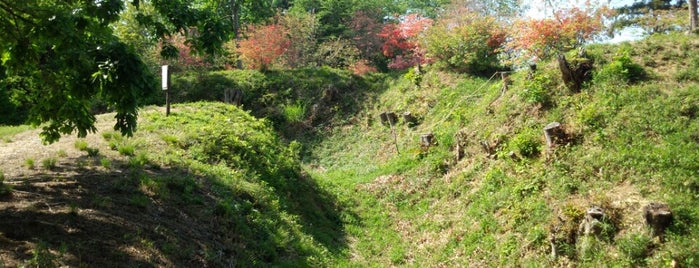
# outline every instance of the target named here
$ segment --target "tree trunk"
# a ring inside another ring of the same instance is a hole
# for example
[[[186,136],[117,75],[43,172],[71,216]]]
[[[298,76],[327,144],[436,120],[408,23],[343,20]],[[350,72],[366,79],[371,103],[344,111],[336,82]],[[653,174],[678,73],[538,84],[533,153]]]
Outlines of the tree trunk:
[[[236,69],[243,69],[243,64],[240,58],[240,52],[239,54],[240,46],[240,40],[241,42],[240,31],[240,5],[237,0],[232,0],[232,11],[233,29],[235,42],[236,52],[235,51],[236,57]]]
[[[692,33],[696,32],[698,25],[697,6],[697,0],[689,0],[688,3],[689,1],[690,30]]]

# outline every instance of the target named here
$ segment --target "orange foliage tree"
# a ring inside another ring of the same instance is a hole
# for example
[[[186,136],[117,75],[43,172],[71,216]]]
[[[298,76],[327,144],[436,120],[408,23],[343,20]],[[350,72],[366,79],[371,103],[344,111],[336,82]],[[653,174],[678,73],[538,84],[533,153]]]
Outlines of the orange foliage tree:
[[[605,6],[598,8],[587,7],[586,9],[576,8],[561,9],[555,12],[552,17],[541,19],[533,19],[518,21],[511,30],[511,39],[507,46],[508,51],[516,51],[521,58],[537,61],[536,60],[547,58],[561,51],[567,51],[580,46],[593,38],[603,31],[605,27],[603,23],[604,19],[611,15],[611,11]]]
[[[288,36],[288,30],[284,27],[276,23],[258,26],[251,26],[248,31],[248,37],[240,42],[240,46],[239,51],[243,59],[250,69],[255,69],[264,70],[280,59],[280,58],[290,46],[291,42]]]

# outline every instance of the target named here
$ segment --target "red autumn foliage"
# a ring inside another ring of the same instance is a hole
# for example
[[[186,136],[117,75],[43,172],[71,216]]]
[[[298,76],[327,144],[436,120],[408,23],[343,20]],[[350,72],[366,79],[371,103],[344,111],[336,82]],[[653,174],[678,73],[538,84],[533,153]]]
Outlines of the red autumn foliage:
[[[555,12],[552,18],[537,19],[533,19],[517,22],[512,33],[512,41],[508,44],[508,48],[520,51],[525,55],[534,58],[534,60],[546,58],[560,51],[565,51],[578,47],[593,38],[604,30],[603,19],[611,15],[609,8],[603,7],[594,9],[589,7],[585,9],[576,8],[562,9]]]
[[[425,57],[425,52],[418,39],[422,37],[422,33],[426,31],[432,24],[432,20],[416,14],[410,14],[403,17],[399,18],[399,23],[390,23],[385,25],[379,34],[384,41],[382,48],[383,54],[392,59],[388,67],[396,69],[402,69],[429,62],[429,59]]]
[[[256,69],[266,69],[281,57],[290,46],[291,43],[288,37],[288,31],[282,26],[278,24],[270,24],[262,26],[252,26],[248,31],[248,38],[240,42],[240,47],[239,51],[249,68]]]
[[[382,54],[383,39],[378,35],[382,30],[382,24],[380,20],[381,13],[380,10],[372,12],[359,10],[355,13],[349,25],[354,34],[353,40],[356,46],[359,50],[364,58],[371,58],[378,54],[378,55]]]
[[[192,49],[190,45],[186,42],[186,38],[181,34],[176,34],[169,37],[164,41],[178,49],[178,57],[175,59],[167,61],[171,64],[174,64],[186,70],[200,69],[209,67],[211,65],[205,61],[205,59],[198,55],[194,54]]]

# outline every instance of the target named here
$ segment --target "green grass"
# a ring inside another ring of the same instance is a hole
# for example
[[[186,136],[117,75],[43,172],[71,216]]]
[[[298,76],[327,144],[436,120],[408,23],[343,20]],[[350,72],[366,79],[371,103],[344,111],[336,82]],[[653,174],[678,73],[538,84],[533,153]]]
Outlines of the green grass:
[[[305,105],[301,103],[297,103],[293,104],[286,104],[282,106],[282,112],[286,121],[291,122],[300,122],[305,118],[306,110],[306,105]]]
[[[34,169],[35,167],[35,160],[32,158],[26,158],[24,163],[26,168],[30,169]]]
[[[129,206],[145,210],[162,203],[197,209],[197,215],[217,220],[215,234],[233,234],[235,243],[225,244],[223,251],[234,252],[237,261],[255,266],[348,267],[521,267],[664,267],[674,262],[683,267],[695,267],[699,258],[699,209],[695,205],[699,196],[699,85],[690,74],[674,75],[674,70],[696,66],[679,60],[699,58],[698,50],[682,50],[699,45],[695,36],[656,36],[633,45],[594,45],[588,51],[597,64],[592,80],[578,93],[571,93],[564,87],[556,62],[542,62],[530,81],[527,71],[514,72],[508,91],[502,91],[502,82],[424,68],[420,89],[401,73],[358,81],[337,70],[295,71],[301,78],[290,78],[280,73],[218,72],[202,77],[200,83],[234,83],[252,92],[252,113],[227,104],[200,102],[174,105],[170,117],[158,112],[143,112],[138,132],[128,142],[111,132],[102,136],[118,151],[127,143],[138,149],[127,158],[131,174],[105,187],[129,197],[126,205],[98,195],[93,202],[99,207]],[[195,255],[215,267],[226,264],[218,252],[140,233],[134,238],[153,249],[182,258]],[[650,201],[668,203],[675,216],[663,239],[651,238],[638,210]],[[598,236],[580,236],[577,230],[589,206],[600,206],[605,212]],[[323,100],[321,84],[336,80],[333,85],[367,89],[349,94],[362,101]],[[289,127],[313,113],[292,105],[280,110],[283,103],[319,104],[328,115],[316,117],[304,131]],[[400,120],[392,129],[380,123],[379,114],[388,111],[400,114],[407,111],[420,119],[418,125],[410,126]],[[546,149],[542,128],[555,120],[564,126],[564,142]],[[433,133],[437,143],[427,148],[419,146],[420,135]],[[194,77],[180,83],[197,83]],[[265,88],[272,84],[284,85],[279,88]],[[551,242],[557,257],[551,257]],[[459,147],[463,158],[455,158]],[[173,248],[187,248],[175,254]]]
[[[351,244],[353,259],[336,259],[341,266],[400,266],[409,263],[418,266],[460,266],[468,264],[487,267],[508,266],[557,266],[572,262],[581,267],[646,265],[661,266],[672,260],[683,265],[694,266],[698,247],[690,243],[698,230],[699,211],[691,203],[698,197],[696,173],[699,153],[697,100],[699,87],[690,76],[679,85],[671,70],[684,57],[699,57],[695,50],[683,51],[680,46],[697,46],[699,40],[685,37],[661,36],[625,48],[596,46],[589,50],[598,61],[596,78],[578,94],[570,94],[562,84],[556,63],[541,63],[537,75],[548,78],[533,91],[525,71],[513,74],[513,85],[501,96],[500,83],[430,71],[424,74],[422,89],[411,89],[409,81],[398,80],[361,113],[374,120],[324,132],[323,138],[308,144],[304,161],[315,178],[351,207],[345,227],[355,242]],[[648,230],[640,220],[637,210],[621,205],[636,200],[666,202],[686,215],[676,221],[669,232],[672,238],[661,244],[650,243],[645,236],[620,236],[634,230]],[[577,233],[581,213],[594,204],[603,204],[610,217],[600,238],[579,238],[575,244],[565,240],[564,235]],[[398,124],[395,130],[401,154],[395,151],[390,130],[379,123],[378,114],[384,111],[409,111],[423,120],[413,129]],[[548,151],[545,146],[542,128],[552,121],[562,122],[569,139],[568,143]],[[575,222],[562,225],[561,237],[556,238],[560,257],[551,261],[548,237],[559,216]],[[417,141],[420,135],[429,132],[435,133],[439,144],[425,151],[419,148]],[[677,52],[650,59],[643,51],[655,43]],[[454,161],[454,148],[463,136],[464,160]],[[670,65],[656,70],[643,65],[644,61]],[[482,149],[481,141],[493,147],[491,154]]]
[[[57,159],[53,157],[47,157],[49,158],[42,159],[42,167],[47,170],[52,170],[56,168],[57,164]]]
[[[3,170],[0,170],[0,197],[6,196],[10,194],[12,191],[12,186],[4,183],[5,179],[5,175]]]
[[[21,125],[19,126],[0,126],[0,140],[2,140],[6,142],[10,142],[15,134],[21,133],[31,129],[33,129],[34,128],[28,125]]]
[[[85,151],[87,150],[89,145],[88,145],[87,141],[82,139],[79,139],[75,141],[74,146],[77,149],[81,151]]]

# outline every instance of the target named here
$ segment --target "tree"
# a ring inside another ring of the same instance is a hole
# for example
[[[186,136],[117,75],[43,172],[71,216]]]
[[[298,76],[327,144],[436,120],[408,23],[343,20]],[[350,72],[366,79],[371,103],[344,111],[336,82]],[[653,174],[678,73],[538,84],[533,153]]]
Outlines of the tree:
[[[443,14],[427,32],[425,39],[428,55],[438,63],[453,70],[477,74],[499,68],[499,60],[498,55],[506,39],[506,32],[495,16],[487,15],[483,13],[477,13],[466,7],[455,7],[451,12]]]
[[[364,59],[370,60],[377,65],[386,66],[386,59],[382,53],[382,48],[384,41],[379,35],[383,27],[381,10],[377,9],[372,10],[362,10],[355,12],[350,23],[350,28],[352,31],[352,40]]]
[[[117,38],[110,24],[118,20],[125,3],[121,0],[85,1],[35,0],[16,1],[0,0],[0,56],[0,83],[6,91],[21,92],[24,100],[31,107],[27,114],[28,122],[37,125],[44,125],[40,135],[45,142],[55,142],[61,135],[76,132],[82,138],[89,132],[95,132],[95,117],[90,111],[90,101],[94,98],[102,98],[116,113],[115,129],[128,136],[135,130],[139,101],[143,95],[158,89],[154,76],[133,49]],[[157,38],[187,29],[198,29],[187,37],[195,50],[207,52],[215,51],[222,42],[220,24],[207,11],[193,8],[186,0],[152,0],[156,13],[167,21],[161,22],[148,15],[138,16],[138,22],[149,26],[149,31]],[[138,6],[140,1],[133,0],[131,4]]]
[[[696,32],[698,26],[699,20],[698,22],[697,7],[697,0],[689,0],[689,13],[690,19],[689,28],[691,32]]]
[[[689,13],[689,23],[687,28],[691,30],[692,14],[691,16],[692,5],[696,0],[689,1],[690,7],[686,9],[682,7],[685,1],[661,0],[643,0],[641,1],[634,1],[629,5],[623,6],[616,9],[617,13],[615,20],[612,27],[616,30],[631,26],[639,27],[645,30],[648,34],[664,32],[680,29],[686,23],[687,13]]]
[[[609,15],[607,7],[593,8],[589,7],[585,9],[575,7],[567,9],[561,9],[554,12],[553,17],[540,19],[530,19],[518,21],[510,34],[512,36],[511,41],[507,43],[507,50],[518,55],[520,59],[529,60],[536,60],[548,58],[561,52],[564,52],[576,48],[593,38],[604,30],[603,18]]]
[[[312,66],[314,61],[313,56],[316,51],[318,46],[317,39],[319,23],[315,15],[308,13],[286,13],[288,14],[278,16],[280,24],[285,28],[288,33],[288,37],[290,44],[283,56],[283,65],[289,68],[295,68]]]
[[[235,41],[237,47],[242,39],[241,30],[247,23],[259,23],[274,15],[274,10],[273,6],[281,6],[288,5],[288,3],[270,1],[250,0],[202,0],[206,8],[212,11],[224,24],[224,29],[231,29],[232,37]],[[236,66],[242,70],[242,61],[238,60]]]
[[[425,55],[424,47],[419,43],[419,39],[423,33],[432,25],[433,20],[416,14],[410,14],[397,18],[398,23],[387,23],[378,35],[385,40],[382,47],[384,55],[391,59],[388,67],[396,69],[402,69],[426,63],[429,59]]]
[[[246,61],[250,68],[264,70],[268,69],[270,65],[279,60],[289,47],[291,43],[288,37],[288,31],[281,25],[276,23],[259,26],[251,26],[248,34],[248,38],[240,42],[240,51],[241,55]]]

